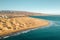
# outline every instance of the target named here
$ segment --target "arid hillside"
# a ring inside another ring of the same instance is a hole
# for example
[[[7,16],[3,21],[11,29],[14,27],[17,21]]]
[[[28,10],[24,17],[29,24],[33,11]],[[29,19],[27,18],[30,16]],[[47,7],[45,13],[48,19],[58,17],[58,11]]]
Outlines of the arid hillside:
[[[13,15],[16,16],[48,16],[48,14],[40,13],[29,12],[23,11],[0,11],[0,15],[6,15],[10,16],[8,15],[13,16]]]
[[[47,14],[41,13],[36,13],[23,11],[0,11],[0,15],[12,15],[10,14],[17,16],[17,15],[20,16],[47,16]]]

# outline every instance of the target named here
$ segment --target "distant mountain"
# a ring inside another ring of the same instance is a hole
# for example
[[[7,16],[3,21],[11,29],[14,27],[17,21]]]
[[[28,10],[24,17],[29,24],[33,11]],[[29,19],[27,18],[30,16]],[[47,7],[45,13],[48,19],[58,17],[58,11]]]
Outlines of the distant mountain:
[[[0,15],[13,15],[18,16],[16,15],[21,16],[48,16],[48,14],[38,13],[31,12],[21,11],[14,11],[6,10],[2,10],[1,12],[0,10]]]

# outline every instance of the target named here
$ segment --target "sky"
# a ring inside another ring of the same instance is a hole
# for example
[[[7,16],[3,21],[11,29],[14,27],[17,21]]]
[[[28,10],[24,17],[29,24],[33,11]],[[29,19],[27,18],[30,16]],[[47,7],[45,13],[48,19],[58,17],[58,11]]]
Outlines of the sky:
[[[0,0],[0,10],[12,10],[23,11],[34,12],[41,13],[52,14],[56,14],[60,15],[60,0]]]

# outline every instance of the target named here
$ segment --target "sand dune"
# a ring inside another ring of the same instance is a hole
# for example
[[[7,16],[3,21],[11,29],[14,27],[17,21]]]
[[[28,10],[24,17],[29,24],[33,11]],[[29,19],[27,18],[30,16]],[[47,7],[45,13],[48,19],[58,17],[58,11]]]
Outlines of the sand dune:
[[[17,32],[25,30],[28,30],[34,28],[41,27],[49,25],[49,22],[45,20],[39,19],[28,17],[24,16],[26,17],[11,17],[13,18],[5,17],[0,17],[0,36],[3,36],[11,34]]]

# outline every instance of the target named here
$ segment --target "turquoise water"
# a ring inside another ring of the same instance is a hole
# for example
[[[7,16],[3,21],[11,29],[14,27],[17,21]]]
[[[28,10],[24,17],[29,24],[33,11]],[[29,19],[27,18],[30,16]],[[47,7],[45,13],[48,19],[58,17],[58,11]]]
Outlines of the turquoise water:
[[[4,39],[5,40],[60,40],[60,16],[31,16],[31,17],[44,19],[49,21],[50,23],[51,24],[47,27],[43,28],[39,28],[35,30],[27,32],[28,33],[23,33],[19,35],[9,37]]]

